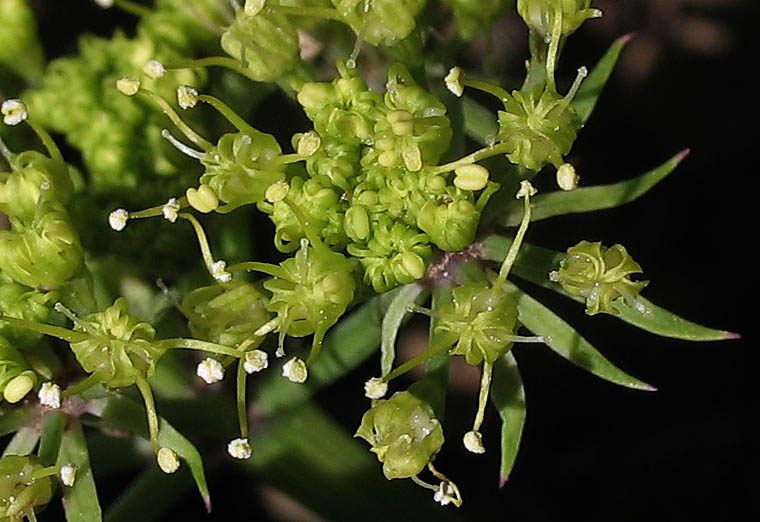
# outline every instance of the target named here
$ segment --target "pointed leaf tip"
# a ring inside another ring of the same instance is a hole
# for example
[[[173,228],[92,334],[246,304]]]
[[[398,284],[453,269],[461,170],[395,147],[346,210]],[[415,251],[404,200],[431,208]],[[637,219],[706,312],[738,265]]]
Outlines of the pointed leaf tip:
[[[690,154],[690,148],[686,148],[680,152],[676,155],[675,160],[678,162],[680,162]]]
[[[738,339],[742,338],[741,334],[738,333],[725,331],[724,334],[723,339],[725,340],[729,340]]]
[[[509,479],[509,475],[505,475],[507,476],[500,476],[499,481],[499,489],[501,489],[505,486]]]
[[[212,507],[211,500],[209,496],[203,496],[203,500],[208,514],[210,514],[212,509]]]
[[[631,32],[624,35],[619,38],[619,41],[625,44],[629,43],[632,40],[637,37],[638,33],[636,32]]]

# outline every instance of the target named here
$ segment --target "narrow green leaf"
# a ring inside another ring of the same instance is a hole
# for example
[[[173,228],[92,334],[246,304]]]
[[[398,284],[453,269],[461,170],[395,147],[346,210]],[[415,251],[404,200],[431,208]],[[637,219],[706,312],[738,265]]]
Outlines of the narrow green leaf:
[[[494,113],[490,111],[468,96],[462,97],[462,108],[464,124],[464,130],[467,136],[482,144],[485,144],[498,133],[498,124]]]
[[[40,431],[38,427],[23,427],[18,429],[3,451],[2,456],[13,455],[25,456],[31,454],[36,446],[40,436]]]
[[[13,407],[8,410],[4,408],[0,411],[0,436],[15,432],[24,426],[28,425],[33,420],[37,414],[37,409],[31,405],[28,404],[17,407]]]
[[[579,119],[582,124],[586,123],[593,111],[599,97],[603,89],[610,77],[621,53],[627,43],[631,41],[635,34],[631,33],[616,39],[586,78],[581,85],[576,96],[572,102]]]
[[[38,456],[42,464],[49,466],[54,464],[57,458],[67,420],[67,416],[62,411],[50,411],[45,415],[43,419],[38,451]]]
[[[595,375],[616,384],[631,388],[654,392],[655,388],[625,373],[610,362],[587,341],[571,326],[538,301],[534,299],[508,281],[503,288],[516,299],[518,304],[518,315],[520,322],[534,334],[548,337],[546,343],[552,350],[571,362]]]
[[[520,444],[526,417],[526,404],[524,387],[515,357],[510,351],[494,363],[494,376],[490,396],[499,413],[502,422],[501,439],[501,460],[499,484],[502,488],[508,480],[516,459]]]
[[[620,313],[617,317],[630,324],[646,331],[662,336],[693,341],[715,341],[737,339],[741,337],[739,334],[727,331],[708,328],[680,317],[656,305],[639,295],[638,299],[653,313],[644,315],[638,312],[632,307],[626,305],[621,298],[613,302],[613,307]]]
[[[415,302],[418,297],[423,293],[424,287],[418,283],[411,283],[400,288],[391,301],[386,311],[382,321],[381,352],[381,375],[385,376],[391,371],[395,357],[395,344],[398,331],[404,319],[408,314],[408,307]]]
[[[110,427],[133,432],[148,439],[148,432],[145,409],[142,405],[129,398],[119,394],[114,394],[104,400],[104,405],[100,414],[101,419]],[[183,459],[190,469],[194,480],[208,510],[210,510],[210,496],[207,485],[201,456],[193,444],[164,419],[160,417],[159,430],[159,442],[163,447],[167,447],[173,450]]]
[[[443,421],[445,414],[445,407],[448,385],[450,356],[446,351],[435,356],[428,361],[425,366],[425,376],[417,381],[408,388],[411,393],[430,404],[439,420]],[[429,331],[429,346],[433,346],[440,336],[434,333],[437,322],[435,317],[441,306],[452,300],[452,288],[448,285],[439,285],[434,288],[431,306],[432,314]]]
[[[270,414],[285,409],[292,408],[306,400],[322,388],[332,383],[364,362],[380,346],[381,336],[381,327],[385,302],[393,299],[396,293],[388,292],[382,296],[373,298],[358,308],[332,328],[326,337],[323,349],[317,361],[309,370],[308,380],[302,384],[293,383],[284,378],[275,371],[268,374],[257,391],[256,404],[263,414]]]
[[[531,221],[536,221],[561,215],[587,212],[617,207],[635,200],[643,195],[674,170],[677,165],[688,155],[689,149],[680,152],[659,166],[635,178],[613,184],[578,188],[568,192],[559,190],[535,196],[532,200],[532,208]],[[522,217],[522,203],[515,200],[509,202],[505,207],[503,217],[499,222],[504,226],[515,226],[519,224]]]
[[[693,341],[704,341],[727,340],[739,338],[739,334],[723,330],[709,328],[687,320],[652,303],[640,295],[638,299],[650,309],[653,313],[644,315],[625,305],[621,298],[613,304],[620,313],[616,317],[636,327],[660,336]],[[564,292],[560,285],[549,280],[548,273],[559,266],[559,261],[564,257],[563,253],[524,243],[523,244],[512,271],[515,275],[538,285],[552,290],[578,302],[584,303],[582,298],[570,295]],[[503,236],[493,235],[483,239],[482,244],[485,259],[502,262],[513,240]]]
[[[68,428],[63,434],[57,460],[57,466],[72,465],[77,469],[74,483],[72,487],[63,486],[63,497],[62,501],[67,521],[72,522],[100,522],[102,518],[96,487],[91,468],[86,441],[82,427],[77,419],[71,419]]]
[[[248,461],[240,461],[241,468],[255,474],[272,486],[291,496],[326,520],[360,520],[364,522],[385,522],[395,520],[433,520],[443,522],[458,520],[455,510],[437,505],[433,500],[431,492],[415,486],[410,480],[386,480],[381,473],[382,465],[364,442],[351,437],[340,425],[313,404],[306,403],[293,410],[281,413],[272,418],[267,428],[252,439],[253,455]]]
[[[151,466],[132,482],[116,501],[107,508],[104,518],[105,522],[158,522],[166,519],[165,515],[169,512],[173,504],[180,499],[185,492],[193,486],[193,480],[190,474],[181,470],[169,477],[156,467]]]

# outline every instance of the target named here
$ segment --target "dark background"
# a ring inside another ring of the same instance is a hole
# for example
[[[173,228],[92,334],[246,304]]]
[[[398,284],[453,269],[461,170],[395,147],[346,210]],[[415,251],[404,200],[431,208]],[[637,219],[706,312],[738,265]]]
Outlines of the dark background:
[[[582,239],[625,244],[651,281],[644,294],[654,302],[695,322],[743,334],[742,340],[702,344],[656,338],[609,317],[585,318],[582,309],[546,292],[535,291],[619,367],[659,388],[655,394],[618,388],[577,369],[539,345],[516,347],[529,405],[522,448],[510,481],[502,490],[497,489],[498,465],[495,451],[483,457],[467,455],[451,443],[438,460],[458,481],[466,500],[461,512],[464,520],[690,520],[699,517],[720,520],[750,519],[749,460],[747,420],[751,397],[749,351],[755,333],[748,319],[756,312],[756,204],[752,201],[757,173],[757,95],[750,77],[757,63],[754,28],[759,14],[754,1],[606,1],[592,2],[606,11],[605,19],[590,22],[571,39],[562,61],[566,77],[580,65],[591,65],[617,35],[638,32],[570,157],[587,185],[612,182],[638,175],[688,146],[692,153],[678,169],[643,199],[613,211],[557,218],[532,225],[527,240],[560,250]],[[216,499],[214,515],[204,518],[198,498],[188,497],[171,512],[188,520],[226,520],[230,517],[293,520],[300,515],[289,507],[272,511],[271,495],[251,478],[230,472],[208,478]],[[104,12],[85,0],[73,2],[38,2],[41,31],[50,57],[74,50],[77,35],[83,30],[108,35],[116,24],[131,25],[133,20],[114,11]],[[352,431],[365,406],[353,396],[375,366],[375,361],[317,398]],[[475,410],[475,385],[449,406],[448,429],[465,432]],[[485,439],[495,450],[499,428],[494,411],[487,412]],[[503,59],[506,65],[518,68],[524,52],[512,42]],[[501,26],[507,37],[522,42],[524,30],[514,20]],[[123,484],[103,484],[103,496],[114,495]],[[224,499],[224,494],[252,496],[250,503]],[[225,507],[247,505],[246,512],[226,513]]]

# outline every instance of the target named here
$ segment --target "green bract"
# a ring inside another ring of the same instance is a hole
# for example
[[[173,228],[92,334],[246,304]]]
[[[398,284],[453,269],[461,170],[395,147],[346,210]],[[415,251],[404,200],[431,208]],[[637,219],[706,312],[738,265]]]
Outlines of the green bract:
[[[199,288],[189,293],[182,301],[182,309],[187,317],[190,330],[194,337],[206,340],[227,346],[237,346],[244,341],[253,337],[254,332],[271,318],[266,309],[267,297],[252,284],[240,281],[233,281]],[[264,338],[260,337],[257,344]]]
[[[87,338],[81,341],[71,342],[71,349],[84,370],[89,373],[96,373],[103,383],[111,388],[125,387],[134,384],[138,378],[147,378],[153,374],[157,362],[165,354],[165,349],[157,346],[154,341],[155,331],[152,326],[128,314],[126,300],[120,297],[106,310],[92,314],[80,319],[75,325],[74,330],[87,333]]]
[[[32,457],[25,456],[8,455],[0,458],[0,522],[21,522],[25,517],[29,520],[35,520],[34,511],[48,503],[52,497],[52,482],[49,468],[45,468]]]
[[[393,45],[408,36],[416,26],[415,17],[426,4],[426,0],[331,0],[338,11],[342,20],[349,25],[357,34],[362,36],[366,41],[374,45]]]
[[[38,322],[46,322],[50,314],[50,308],[59,295],[56,291],[42,291],[33,289],[13,281],[4,273],[0,272],[0,313],[6,316]],[[14,345],[24,348],[33,346],[41,338],[42,334],[35,332],[6,323],[0,320],[0,336],[4,336]]]
[[[31,287],[56,287],[74,275],[82,264],[84,253],[77,234],[70,221],[68,214],[61,204],[54,201],[50,201],[39,205],[37,218],[30,222],[26,223],[11,216],[11,231],[0,230],[0,269],[16,281]]]
[[[69,166],[62,162],[54,160],[37,151],[29,150],[13,156],[12,161],[12,172],[0,172],[0,211],[8,215],[24,220],[32,220],[39,211],[38,207],[41,198],[44,201],[56,200],[63,204],[67,204],[72,197],[73,189]]]
[[[432,461],[444,442],[443,430],[430,405],[406,391],[396,393],[389,399],[380,401],[363,415],[361,424],[355,435],[364,439],[372,446],[371,450],[383,464],[383,473],[387,479],[407,478],[416,476]]]
[[[561,17],[561,35],[567,35],[578,29],[586,19],[601,17],[602,12],[597,9],[590,8],[591,0],[517,0],[517,11],[528,26],[533,30],[537,31],[542,37],[552,33],[558,16]]]
[[[514,333],[518,326],[517,317],[517,303],[500,289],[494,288],[486,282],[464,284],[453,289],[451,302],[441,306],[435,331],[455,335],[457,339],[456,343],[450,351],[451,355],[464,355],[468,364],[479,365],[483,360],[492,364],[512,347]]]
[[[301,337],[319,332],[323,333],[339,319],[353,299],[356,285],[353,274],[353,267],[343,255],[323,248],[310,246],[307,239],[302,239],[300,248],[295,255],[279,264],[283,271],[282,276],[266,280],[263,286],[273,294],[267,308],[277,315],[280,323],[279,330],[291,336]]]
[[[589,242],[584,240],[567,250],[567,255],[560,263],[560,270],[549,273],[551,280],[559,282],[564,290],[572,295],[583,297],[586,301],[586,314],[593,315],[599,313],[618,314],[617,310],[611,305],[617,298],[623,297],[638,309],[636,297],[648,283],[647,281],[632,281],[629,275],[643,272],[640,265],[634,261],[622,245],[616,244],[608,248],[602,246],[601,242]]]
[[[200,179],[200,183],[211,187],[220,200],[228,204],[230,209],[243,205],[263,201],[266,190],[272,183],[284,179],[283,167],[277,160],[281,154],[281,150],[276,140],[271,135],[259,132],[254,134],[250,133],[225,134],[219,140],[215,148],[205,153],[200,162],[207,168]]]
[[[285,15],[276,12],[271,8],[266,6],[254,15],[249,15],[246,9],[239,9],[233,22],[222,35],[220,43],[225,52],[240,61],[249,72],[252,78],[261,81],[271,81],[283,75],[292,65],[298,53],[298,39],[295,29]]]
[[[536,171],[541,169],[548,162],[558,167],[564,162],[563,157],[569,153],[581,126],[571,103],[572,95],[562,97],[551,89],[541,86],[527,91],[514,91],[511,97],[504,100],[505,111],[498,111],[499,125],[497,140],[508,145],[509,151],[507,156],[511,162]]]

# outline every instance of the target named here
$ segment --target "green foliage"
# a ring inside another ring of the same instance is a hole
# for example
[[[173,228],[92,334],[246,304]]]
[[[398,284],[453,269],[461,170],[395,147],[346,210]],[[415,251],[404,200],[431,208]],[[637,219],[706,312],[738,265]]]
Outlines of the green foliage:
[[[463,503],[457,486],[432,465],[444,447],[450,358],[459,355],[481,372],[474,427],[460,438],[468,452],[483,453],[491,444],[481,431],[490,397],[501,422],[501,486],[511,474],[525,427],[526,396],[513,346],[518,343],[541,343],[582,369],[623,387],[650,391],[654,388],[619,369],[566,321],[515,283],[522,278],[584,304],[588,315],[605,313],[657,335],[693,340],[730,339],[737,335],[692,324],[640,296],[647,283],[635,278],[643,271],[623,246],[581,240],[562,254],[524,241],[531,221],[614,207],[641,197],[672,171],[686,155],[684,151],[642,176],[614,184],[579,188],[575,167],[566,161],[630,36],[617,39],[589,74],[583,66],[565,95],[559,93],[555,76],[570,35],[600,13],[588,0],[520,0],[516,2],[451,0],[445,10],[423,0],[249,0],[241,2],[158,0],[152,7],[126,0],[113,3],[138,17],[132,37],[119,28],[108,38],[82,34],[75,54],[55,59],[43,67],[32,11],[25,2],[0,0],[0,59],[1,74],[8,69],[27,90],[2,104],[3,121],[10,126],[26,122],[47,151],[39,153],[23,131],[13,131],[13,149],[0,139],[0,212],[8,219],[0,234],[0,434],[14,434],[0,461],[0,521],[31,520],[51,500],[58,475],[67,519],[97,522],[103,518],[90,461],[94,442],[115,431],[149,439],[156,460],[105,516],[157,520],[173,498],[194,483],[208,510],[212,506],[203,457],[197,447],[224,446],[231,457],[245,461],[241,469],[293,494],[324,517],[348,518],[345,509],[312,481],[373,507],[369,519],[399,519],[401,507],[388,505],[389,494],[370,455],[310,402],[311,397],[380,351],[380,375],[366,380],[365,396],[373,401],[354,435],[368,442],[387,479],[408,478],[442,505]],[[523,83],[506,87],[455,66],[466,45],[508,12],[522,17],[529,31],[528,66]],[[394,367],[398,334],[412,311],[431,317],[426,347]],[[537,195],[530,181],[550,163],[560,189]],[[82,171],[66,162],[45,127],[57,132],[80,154]],[[203,390],[185,366],[196,363],[196,376],[212,386],[234,373],[234,408],[228,407],[223,384]],[[401,494],[399,506],[414,505],[421,519],[452,517],[423,507],[415,497]],[[504,107],[494,113],[464,92],[473,88],[494,96]],[[312,338],[309,356],[302,361],[299,340],[287,347],[295,353],[282,365],[286,337]],[[420,365],[425,375],[385,399],[390,386]],[[262,95],[280,88],[279,105],[253,113]],[[190,473],[164,489],[156,466],[167,475],[186,465]],[[128,450],[112,458],[131,468],[141,459],[131,442]],[[166,492],[160,503],[139,506],[146,488]],[[271,221],[278,258],[264,260],[269,227]],[[177,221],[190,223],[201,251],[190,243]],[[171,352],[179,348],[205,352],[201,362]],[[170,419],[158,417],[154,391]],[[246,382],[254,373],[257,387],[249,394]],[[469,137],[486,146],[469,151]],[[288,111],[304,112],[297,125]],[[22,54],[30,69],[18,68]]]

